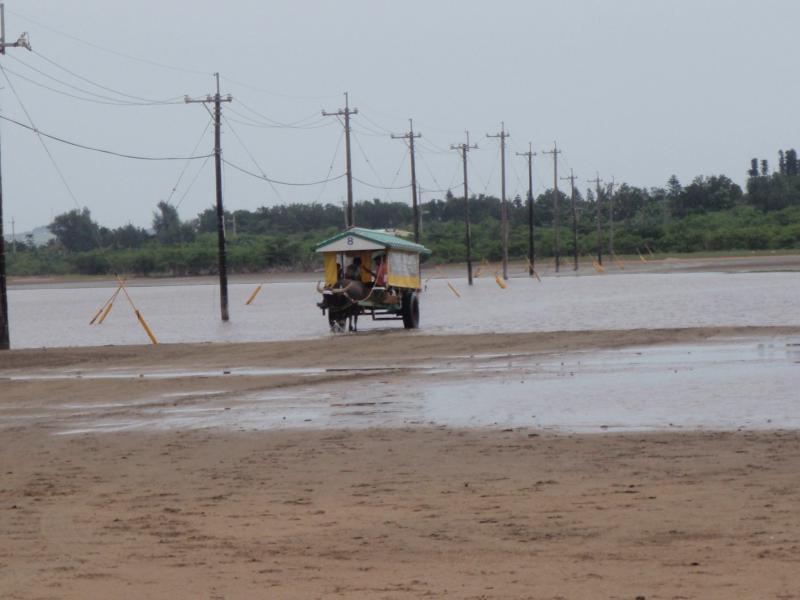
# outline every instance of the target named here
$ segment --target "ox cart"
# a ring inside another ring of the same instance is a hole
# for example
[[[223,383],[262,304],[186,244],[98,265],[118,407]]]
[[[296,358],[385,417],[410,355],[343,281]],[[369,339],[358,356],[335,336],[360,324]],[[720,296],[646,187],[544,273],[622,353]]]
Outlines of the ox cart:
[[[402,320],[405,329],[416,329],[419,325],[419,293],[421,289],[420,257],[429,255],[430,251],[421,245],[383,231],[353,227],[319,243],[314,250],[323,256],[325,277],[324,286],[318,285],[317,289],[323,296],[318,306],[327,317],[331,330],[335,332],[345,331],[346,324],[350,331],[356,331],[358,316],[368,314],[374,321],[389,320]]]

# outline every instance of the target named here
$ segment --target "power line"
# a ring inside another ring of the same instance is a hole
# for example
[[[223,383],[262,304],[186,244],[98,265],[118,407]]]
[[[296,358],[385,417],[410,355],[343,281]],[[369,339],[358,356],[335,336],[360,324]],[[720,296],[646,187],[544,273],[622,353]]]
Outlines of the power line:
[[[171,104],[174,100],[181,99],[179,97],[162,100],[158,100],[134,95],[126,93],[96,82],[73,71],[67,68],[37,51],[31,51],[37,56],[48,63],[80,80],[99,88],[116,94],[125,97],[145,103],[162,104]],[[25,63],[22,63],[32,68]],[[20,62],[23,61],[16,59]]]
[[[169,156],[165,157],[147,156],[128,154],[91,146],[68,140],[45,132],[34,126],[30,126],[11,118],[0,115],[0,119],[10,122],[35,133],[36,135],[45,137],[74,147],[128,159],[150,161],[175,161],[203,159],[212,155],[210,154],[187,156]],[[30,122],[32,122],[29,115],[27,115],[27,111],[23,108]],[[0,70],[6,71],[1,66]],[[10,81],[6,78],[10,85]]]
[[[268,179],[264,170],[260,165],[231,124],[228,122],[227,118],[223,117],[237,140],[258,170],[260,171],[264,180],[268,182],[278,198],[279,202],[283,202],[283,199],[280,193],[274,185]]]
[[[84,93],[94,96],[101,99],[91,98],[70,93],[53,87],[30,78],[10,69],[4,69],[15,76],[32,84],[55,93],[83,101],[99,104],[122,106],[148,106],[170,104],[178,104],[178,101],[167,103],[162,102],[154,103],[137,103],[119,100],[98,94],[90,91],[77,88]],[[60,83],[69,87],[75,88],[76,87],[56,79]]]
[[[400,186],[392,186],[378,185],[372,184],[368,182],[355,177],[353,177],[353,181],[354,180],[362,184],[375,189],[388,190],[400,190],[409,188],[412,185],[408,184]]]
[[[170,193],[166,201],[168,203],[170,203],[188,168],[191,163],[190,161],[186,161],[183,168],[180,173],[177,180]],[[198,141],[195,145],[191,152],[191,155],[195,153],[204,139],[207,132],[209,128],[213,121],[209,120],[204,129]]]
[[[0,70],[8,83],[10,88],[16,99],[31,125],[29,126],[0,115],[0,119],[12,122],[25,128],[35,132],[47,155],[69,195],[78,209],[80,211],[80,204],[66,178],[43,138],[48,136],[37,129],[30,114],[22,101],[4,67],[0,63]]]
[[[339,150],[342,141],[344,137],[344,132],[342,131],[339,136],[329,167],[329,169],[326,175],[326,178],[330,178],[330,175],[333,169]],[[315,203],[318,203],[327,188],[327,180],[322,186],[315,200]]]
[[[344,173],[333,177],[311,182],[290,182],[273,179],[256,173],[233,163],[223,158],[223,163],[236,170],[255,178],[263,180],[273,184],[291,186],[313,186],[338,180],[346,176]]]
[[[243,102],[239,101],[238,103],[247,110],[265,121],[264,125],[271,125],[275,127],[304,129],[307,128],[315,128],[321,122],[331,123],[323,118],[316,112],[310,115],[294,121],[286,123],[273,119],[254,109]],[[259,122],[255,119],[241,115],[252,121]]]
[[[187,188],[184,192],[181,197],[175,205],[176,210],[180,207],[183,201],[188,195],[191,190],[210,159],[212,155],[208,155],[203,162],[198,170]]]
[[[300,100],[325,100],[339,97],[339,94],[319,95],[291,95],[262,88],[227,77],[222,77],[223,80],[249,89],[253,91],[287,99]]]
[[[380,185],[378,186],[369,186],[378,189],[383,189],[389,191],[393,188],[384,185],[382,179],[376,170],[374,166],[367,155],[357,136],[353,136],[360,151],[364,159],[370,168],[372,172],[376,177]],[[388,194],[390,202],[394,200],[391,197],[391,193]]]
[[[120,57],[165,69],[187,73],[207,76],[213,74],[208,72],[176,66],[158,62],[117,51],[83,39],[68,33],[58,30],[32,18],[15,11],[9,10],[8,12],[26,21],[39,26],[48,31],[88,46]]]

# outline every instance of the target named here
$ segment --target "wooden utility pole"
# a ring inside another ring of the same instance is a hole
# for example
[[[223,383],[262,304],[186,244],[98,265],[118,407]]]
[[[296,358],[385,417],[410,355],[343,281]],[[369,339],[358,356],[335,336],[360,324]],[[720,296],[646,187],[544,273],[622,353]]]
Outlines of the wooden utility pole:
[[[186,103],[193,103],[214,104],[214,110],[213,114],[215,127],[214,146],[215,170],[216,186],[215,184],[218,242],[218,264],[220,287],[220,305],[222,321],[229,321],[227,274],[226,243],[222,192],[221,149],[221,102],[232,102],[232,96],[228,95],[223,98],[220,93],[219,73],[215,73],[216,85],[216,92],[213,96],[208,94],[205,98],[193,99],[187,95],[184,99]]]
[[[558,181],[558,155],[562,152],[557,148],[557,144],[555,141],[553,151],[544,151],[543,154],[552,154],[554,162],[554,177],[553,200],[554,246],[555,271],[559,273],[560,265],[560,257],[559,224]]]
[[[562,179],[570,181],[571,187],[571,205],[572,227],[574,253],[574,271],[577,271],[579,267],[578,254],[577,231],[577,223],[576,200],[575,196],[576,194],[575,181],[576,177],[574,174],[572,169],[570,169],[570,176],[562,178]]]
[[[602,206],[601,199],[602,191],[600,185],[602,181],[599,177],[599,172],[594,180],[587,180],[591,183],[595,183],[596,187],[596,198],[595,202],[597,233],[597,261],[599,265],[602,265],[602,223],[601,210]]]
[[[2,175],[0,172],[0,350],[8,350],[10,347],[10,332],[8,308],[5,251],[5,242],[3,226],[3,216]],[[0,54],[4,55],[7,47],[20,47],[25,48],[30,51],[31,47],[27,37],[27,33],[23,33],[15,43],[7,43],[5,37],[4,3],[0,3]]]
[[[609,209],[609,256],[613,261],[615,257],[614,242],[614,189],[615,181],[613,175],[609,188],[609,201],[608,205]]]
[[[467,157],[469,150],[478,148],[477,144],[470,145],[469,140],[469,133],[467,130],[466,135],[466,143],[455,145],[451,145],[451,149],[457,150],[461,153],[463,164],[465,215],[465,240],[467,256],[467,263],[468,285],[473,285],[472,263],[471,252],[471,231],[469,209],[468,182]]]
[[[504,280],[508,280],[508,244],[509,232],[506,190],[505,167],[505,140],[510,134],[504,130],[504,122],[501,122],[501,131],[496,135],[486,134],[487,138],[500,138],[501,162],[501,221],[502,255],[502,268]]]
[[[420,184],[417,184],[418,212],[418,217],[415,222],[415,226],[418,230],[421,237],[423,232],[422,223],[422,211],[421,207],[422,201],[422,188]]]
[[[533,181],[532,174],[532,164],[533,156],[538,155],[532,149],[532,143],[529,142],[529,151],[522,153],[515,153],[519,156],[523,156],[527,157],[528,167],[528,240],[529,272],[529,276],[533,276],[535,268],[534,228],[534,209],[533,190],[532,185]]]
[[[418,190],[416,178],[415,163],[414,139],[421,137],[421,134],[414,134],[413,127],[413,120],[409,118],[409,132],[401,135],[390,134],[392,139],[405,139],[409,141],[410,160],[411,170],[411,179],[412,201],[414,239],[415,243],[419,243],[420,236],[419,227]]]
[[[350,116],[359,113],[357,108],[349,109],[349,94],[345,91],[345,108],[332,112],[322,111],[322,116],[344,116],[344,122],[345,133],[346,167],[347,195],[347,207],[345,217],[346,227],[350,228],[355,226],[352,185],[351,153],[350,142]]]

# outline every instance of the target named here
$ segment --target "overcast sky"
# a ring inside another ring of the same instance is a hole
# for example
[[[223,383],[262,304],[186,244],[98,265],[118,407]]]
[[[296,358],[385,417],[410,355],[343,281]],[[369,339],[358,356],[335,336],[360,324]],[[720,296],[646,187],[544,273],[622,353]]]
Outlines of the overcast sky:
[[[183,95],[202,96],[213,91],[213,71],[221,72],[223,94],[232,94],[233,102],[223,107],[223,153],[229,162],[277,180],[304,183],[344,173],[343,129],[334,117],[322,118],[319,111],[344,107],[344,90],[360,113],[353,117],[353,172],[362,182],[391,188],[408,184],[407,146],[387,134],[407,131],[409,117],[423,137],[419,142],[418,177],[427,190],[452,188],[460,196],[460,160],[449,144],[464,142],[466,129],[480,148],[470,154],[470,192],[500,195],[499,143],[484,136],[498,131],[502,120],[510,133],[507,181],[509,196],[526,194],[526,164],[513,153],[535,148],[535,193],[552,186],[552,158],[540,154],[557,140],[560,149],[559,176],[573,168],[583,189],[594,175],[639,186],[663,186],[673,172],[686,184],[696,175],[724,174],[743,185],[750,157],[768,158],[774,166],[779,148],[800,147],[797,26],[800,21],[800,3],[795,0],[639,0],[485,1],[465,0],[213,1],[6,0],[6,37],[12,42],[22,30],[29,32],[34,53],[12,47],[0,61],[26,110],[39,130],[79,143],[141,156],[184,156],[210,153],[213,144],[208,115],[201,104],[183,104]],[[47,146],[73,194],[69,192],[36,135],[9,122],[1,122],[5,231],[14,217],[18,232],[49,223],[52,216],[83,205],[105,226],[150,225],[157,201],[171,199],[186,220],[214,203],[213,161],[191,161],[177,185],[186,161],[148,162],[111,157],[46,140]],[[232,210],[293,202],[341,202],[346,196],[344,179],[308,188],[273,185],[225,167],[225,207]],[[0,74],[2,115],[29,124],[28,118],[5,78]],[[381,190],[356,181],[355,198],[410,201],[409,190]],[[177,100],[173,104],[141,105],[142,99]],[[264,126],[276,123],[300,123],[294,128]],[[442,197],[440,192],[426,192],[423,198]]]

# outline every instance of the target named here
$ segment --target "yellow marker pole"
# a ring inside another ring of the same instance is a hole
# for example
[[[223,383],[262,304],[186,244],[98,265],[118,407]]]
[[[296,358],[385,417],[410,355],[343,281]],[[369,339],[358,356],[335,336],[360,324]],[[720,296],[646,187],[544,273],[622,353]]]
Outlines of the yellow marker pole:
[[[643,255],[639,252],[637,251],[641,262],[647,262]]]
[[[152,331],[147,324],[144,318],[136,307],[126,289],[124,282],[117,277],[121,289],[125,295],[133,310],[135,315],[150,339],[153,345],[157,345],[158,343]]]
[[[437,264],[436,269],[437,271],[440,275],[445,281],[447,285],[459,299],[461,297],[460,293],[457,290],[441,271],[439,266]]]
[[[261,291],[263,283],[257,286],[257,287],[250,296],[246,302],[246,305],[250,306],[258,294]]]
[[[526,256],[526,259],[529,266],[533,274],[540,283],[541,279],[535,269],[529,257]]]
[[[92,319],[89,324],[91,325],[95,323],[95,322],[100,316],[110,303],[114,301],[119,292],[119,286],[111,296],[99,309],[95,315]]]
[[[97,323],[98,325],[102,324],[107,317],[111,310],[118,294],[119,294],[120,288],[118,287],[114,295],[110,301],[107,305],[102,315]]]
[[[453,293],[459,298],[461,297],[460,293],[457,290],[448,280],[446,283]]]
[[[141,314],[138,310],[134,310],[137,318],[144,329],[146,333],[150,339],[153,345],[158,345],[158,342],[153,333],[146,322]]]

